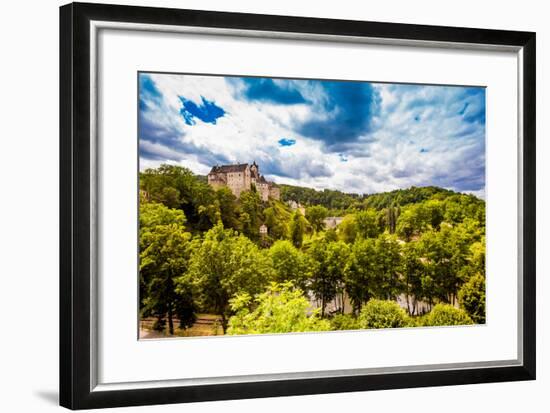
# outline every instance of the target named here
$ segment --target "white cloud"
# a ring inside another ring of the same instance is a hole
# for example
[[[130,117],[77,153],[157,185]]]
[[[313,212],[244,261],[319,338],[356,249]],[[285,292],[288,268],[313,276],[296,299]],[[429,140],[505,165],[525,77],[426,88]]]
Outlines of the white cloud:
[[[257,161],[263,173],[276,182],[312,187],[319,189],[330,188],[348,192],[371,193],[413,186],[435,185],[484,196],[485,129],[483,115],[484,95],[464,88],[450,87],[373,84],[380,98],[379,110],[370,121],[370,131],[344,144],[345,152],[330,149],[321,139],[313,139],[300,135],[296,126],[312,118],[323,117],[320,88],[313,82],[299,83],[299,90],[306,100],[318,103],[285,105],[239,98],[243,91],[241,86],[222,77],[150,74],[162,98],[161,103],[149,104],[150,109],[142,115],[151,124],[168,131],[169,138],[141,136],[140,145],[143,150],[141,167],[151,167],[170,160],[204,175],[216,161],[241,162]],[[195,125],[188,125],[180,113],[182,106],[180,95],[200,105],[203,97],[225,111],[225,115],[216,119],[215,124],[196,119]],[[282,146],[277,142],[282,138],[297,140],[293,146]]]

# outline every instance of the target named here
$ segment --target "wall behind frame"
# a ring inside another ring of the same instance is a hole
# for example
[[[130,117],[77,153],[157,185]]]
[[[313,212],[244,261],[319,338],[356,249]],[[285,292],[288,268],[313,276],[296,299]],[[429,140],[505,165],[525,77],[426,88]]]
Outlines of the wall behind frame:
[[[0,109],[1,114],[0,173],[1,188],[0,285],[2,293],[0,297],[0,349],[2,401],[3,409],[12,412],[38,411],[43,412],[62,411],[57,405],[58,369],[58,8],[64,2],[53,0],[10,2],[3,5],[1,30],[2,50]],[[359,2],[352,0],[333,2],[299,2],[291,0],[270,0],[262,2],[251,0],[148,0],[132,1],[116,0],[118,4],[142,5],[319,17],[532,31],[537,31],[538,197],[537,238],[538,250],[538,379],[534,382],[507,383],[430,388],[194,404],[185,406],[186,412],[257,412],[301,411],[330,412],[352,410],[424,412],[428,409],[441,409],[448,413],[469,411],[518,411],[528,408],[541,412],[548,403],[547,389],[550,385],[550,360],[545,353],[548,342],[547,332],[542,327],[550,317],[550,306],[543,306],[544,299],[550,299],[550,287],[540,279],[550,268],[550,257],[542,249],[550,239],[550,220],[541,212],[550,209],[550,144],[539,137],[550,135],[549,123],[542,115],[550,110],[550,104],[541,97],[550,95],[550,82],[541,76],[550,55],[550,27],[546,24],[544,2],[525,0],[521,2],[464,0],[460,2],[389,0],[385,2]],[[182,405],[135,408],[131,411],[158,412],[181,412]]]

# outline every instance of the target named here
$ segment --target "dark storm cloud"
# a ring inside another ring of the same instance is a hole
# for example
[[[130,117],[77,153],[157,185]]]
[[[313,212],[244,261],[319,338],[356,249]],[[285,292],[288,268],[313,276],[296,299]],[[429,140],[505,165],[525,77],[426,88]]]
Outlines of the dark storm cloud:
[[[306,100],[298,89],[296,89],[292,83],[296,81],[279,80],[275,81],[269,78],[241,78],[241,80],[244,85],[243,97],[251,101],[256,101],[267,102],[276,104],[289,105],[306,103]]]
[[[465,192],[483,192],[485,185],[485,88],[388,84],[344,81],[292,80],[227,77],[214,88],[207,78],[187,80],[187,75],[179,81],[164,82],[159,74],[140,78],[139,108],[140,124],[140,156],[152,162],[173,161],[191,165],[201,164],[200,172],[210,165],[255,160],[261,165],[261,173],[276,181],[293,182],[302,185],[368,192],[411,186],[436,185]],[[245,133],[249,140],[242,140]]]
[[[461,192],[478,191],[485,188],[485,161],[484,146],[473,147],[463,152],[462,156],[455,158],[448,164],[446,168],[434,173],[425,181],[419,183],[422,185],[433,185],[451,189]]]
[[[162,104],[163,98],[162,94],[158,88],[156,84],[149,74],[141,73],[138,75],[139,91],[139,108],[140,114],[147,111],[152,109],[154,107]]]
[[[332,151],[340,151],[346,148],[346,144],[356,142],[360,136],[368,134],[372,129],[372,118],[377,115],[381,99],[379,93],[370,83],[364,82],[330,81],[324,81],[318,83],[325,97],[319,107],[315,109],[315,116],[296,126],[296,130],[301,134],[312,139],[322,141],[327,148]]]
[[[277,158],[269,157],[264,157],[257,160],[262,166],[261,170],[262,174],[296,179],[309,178],[330,177],[334,175],[333,171],[329,167],[329,166],[312,158],[286,159],[284,162]]]

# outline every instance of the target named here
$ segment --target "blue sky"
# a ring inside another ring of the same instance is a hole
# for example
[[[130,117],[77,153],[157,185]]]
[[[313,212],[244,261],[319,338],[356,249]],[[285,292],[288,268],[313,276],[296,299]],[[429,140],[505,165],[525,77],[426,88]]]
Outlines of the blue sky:
[[[362,82],[307,80],[139,73],[139,140],[141,169],[168,163],[182,165],[199,174],[205,174],[216,164],[257,161],[260,171],[273,181],[322,189],[327,188],[359,193],[373,193],[414,186],[435,185],[461,192],[472,193],[484,199],[485,187],[485,89],[473,87],[434,86]]]

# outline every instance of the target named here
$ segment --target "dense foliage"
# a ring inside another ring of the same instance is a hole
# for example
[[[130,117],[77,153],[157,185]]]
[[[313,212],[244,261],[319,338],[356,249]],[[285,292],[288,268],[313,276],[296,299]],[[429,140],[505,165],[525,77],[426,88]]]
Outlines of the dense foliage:
[[[253,187],[236,198],[228,188],[214,190],[205,179],[182,167],[163,165],[158,168],[146,170],[140,174],[140,315],[156,320],[154,327],[175,335],[174,320],[178,321],[178,329],[191,331],[199,314],[208,314],[218,318],[222,331],[228,334],[398,327],[421,325],[459,325],[485,322],[485,202],[475,197],[435,187],[402,189],[380,194],[362,195],[281,185],[281,200],[263,201]],[[305,209],[305,215],[298,209],[293,210],[286,201],[300,203]],[[327,223],[327,217],[339,217],[338,225]]]
[[[383,328],[393,328],[406,327],[410,325],[409,317],[405,311],[394,301],[388,301],[373,299],[364,305],[360,313],[358,321],[361,328],[372,328],[376,329]]]
[[[318,315],[318,311],[314,311],[309,314],[309,303],[301,290],[293,288],[292,283],[285,283],[281,284],[271,283],[265,292],[258,295],[253,300],[247,292],[237,295],[231,300],[232,310],[236,313],[230,320],[228,334],[234,335],[239,334],[283,333],[292,332],[325,331],[330,330],[330,323],[326,320],[321,319]]]
[[[455,307],[448,304],[443,304],[441,303],[434,306],[434,308],[423,318],[424,325],[431,326],[444,326],[465,325],[472,324],[472,320],[464,310]]]
[[[239,235],[230,229],[224,231],[223,226],[220,222],[206,233],[201,243],[195,247],[191,256],[187,273],[177,280],[179,287],[178,292],[184,286],[191,285],[196,292],[198,304],[203,308],[208,309],[221,316],[222,320],[222,329],[226,330],[228,318],[232,313],[230,302],[231,298],[240,293],[245,293],[252,295],[262,292],[268,281],[272,279],[272,268],[266,255],[260,251],[258,247],[244,235]]]
[[[174,333],[173,319],[176,315],[180,321],[180,328],[190,327],[195,320],[195,304],[189,288],[184,288],[177,294],[175,290],[175,280],[187,272],[189,260],[189,248],[190,234],[184,230],[185,217],[182,211],[170,209],[160,204],[143,204],[140,213],[140,288],[142,296],[142,315],[151,315],[157,318],[155,328],[163,329],[167,315],[170,335]]]
[[[478,273],[477,273],[466,282],[459,291],[458,296],[459,302],[461,306],[475,323],[481,324],[485,324],[485,277]]]

